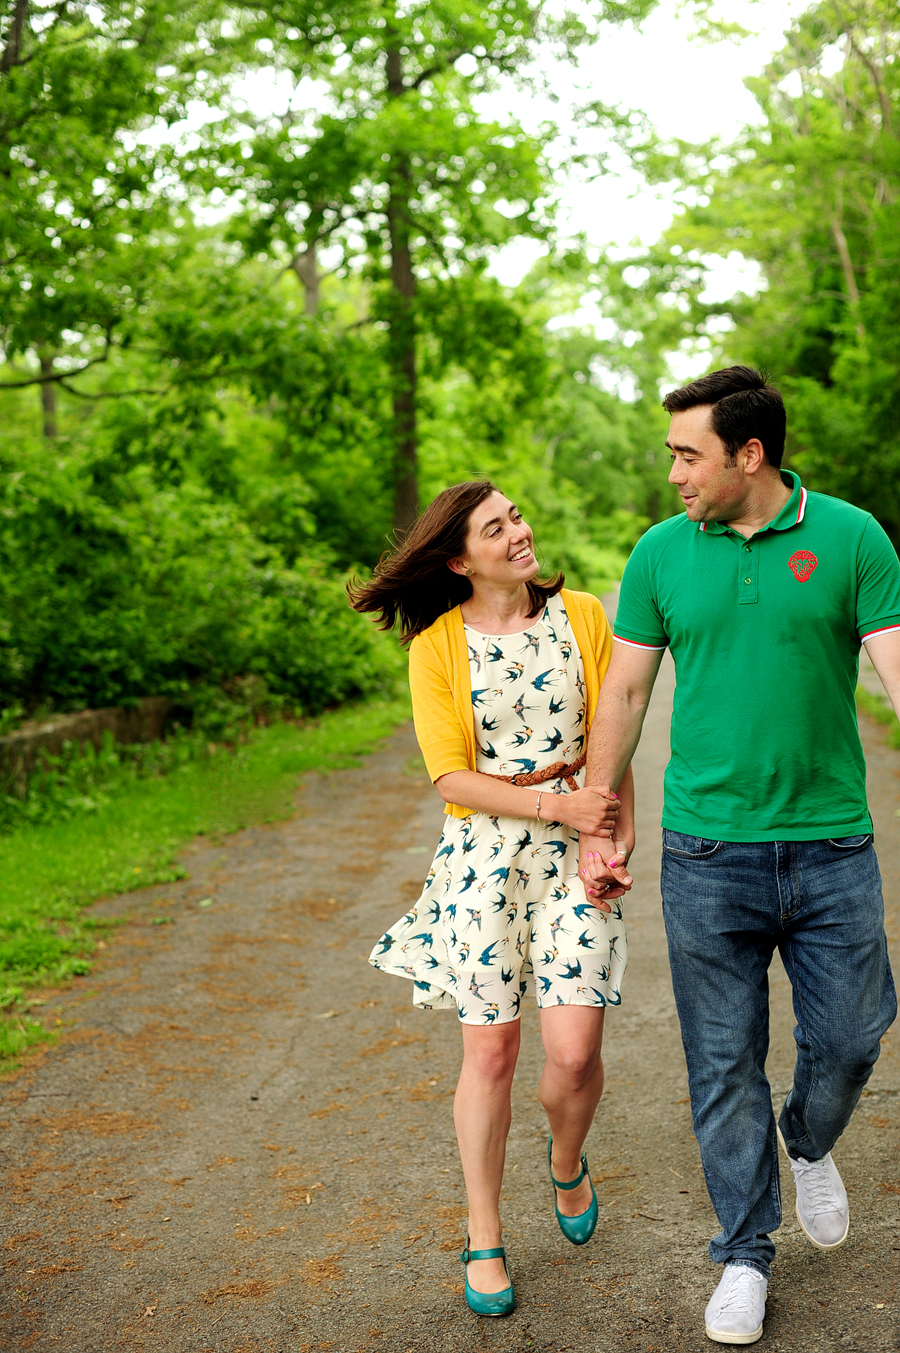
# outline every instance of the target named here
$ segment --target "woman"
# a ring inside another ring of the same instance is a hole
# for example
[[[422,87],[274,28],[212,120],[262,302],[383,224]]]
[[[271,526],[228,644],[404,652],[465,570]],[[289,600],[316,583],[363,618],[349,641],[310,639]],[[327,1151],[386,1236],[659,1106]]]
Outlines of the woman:
[[[349,589],[354,609],[378,613],[383,629],[400,620],[410,651],[409,673],[416,732],[429,774],[446,803],[448,818],[420,900],[378,943],[369,960],[379,969],[413,980],[415,1003],[427,1009],[456,1007],[462,1028],[463,1060],[453,1111],[470,1209],[464,1253],[466,1302],[479,1315],[505,1315],[515,1307],[502,1243],[499,1199],[510,1118],[510,1091],[518,1053],[520,1003],[534,978],[546,1059],[539,1093],[549,1121],[548,1161],[560,1228],[575,1245],[588,1241],[597,1223],[597,1202],[582,1150],[603,1088],[601,1045],[605,1005],[618,1003],[626,950],[620,905],[589,902],[577,878],[578,832],[616,836],[618,864],[633,849],[633,788],[629,769],[616,793],[582,787],[586,735],[613,644],[603,609],[595,597],[562,589],[562,578],[540,582],[531,531],[511,502],[487,480],[450,487],[434,500],[396,551],[381,561],[372,582]],[[613,899],[623,891],[612,884],[604,896]]]

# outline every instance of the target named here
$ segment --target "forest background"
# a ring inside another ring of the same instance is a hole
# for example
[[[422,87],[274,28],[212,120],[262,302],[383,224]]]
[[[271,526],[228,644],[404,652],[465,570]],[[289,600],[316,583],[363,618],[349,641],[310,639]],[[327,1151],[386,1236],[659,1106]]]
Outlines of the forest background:
[[[664,144],[640,111],[604,103],[601,89],[574,111],[567,161],[551,123],[529,134],[515,117],[488,117],[484,96],[553,82],[615,25],[640,25],[654,0],[601,0],[571,9],[520,0],[397,4],[366,0],[243,6],[207,0],[182,5],[1,0],[0,9],[0,710],[7,730],[26,715],[170,694],[189,719],[222,719],[222,701],[266,700],[309,712],[384,687],[397,673],[397,649],[344,607],[346,571],[371,568],[388,542],[444,484],[481,473],[494,476],[533,522],[547,565],[595,592],[614,580],[639,533],[677,508],[667,480],[659,390],[671,382],[670,355],[693,348],[704,366],[742,360],[771,368],[791,400],[790,458],[812,487],[854,498],[900,536],[897,391],[900,210],[900,12],[884,0],[826,0],[796,17],[771,63],[751,85],[764,117],[731,144]],[[566,171],[605,173],[613,151],[651,182],[675,187],[676,219],[654,247],[614,259],[559,231],[553,208]],[[736,252],[759,266],[756,294],[706,300],[709,267]],[[517,287],[503,287],[486,266],[500,245],[524,236],[542,244],[542,255]],[[236,76],[269,71],[289,93],[275,114],[244,109],[233,97]],[[607,322],[602,327],[562,323],[589,293]],[[735,26],[700,8],[702,36],[726,41]],[[189,135],[175,134],[200,100],[211,116]],[[584,151],[597,127],[608,132],[603,150]]]
[[[361,697],[391,696],[403,667],[397,643],[346,607],[346,577],[372,568],[390,540],[440,488],[465,477],[493,476],[532,522],[547,569],[563,568],[571,585],[601,592],[615,582],[639,534],[679,508],[668,483],[660,394],[681,375],[736,361],[770,368],[790,402],[789,458],[809,487],[853,499],[900,541],[900,8],[886,0],[823,0],[791,19],[781,49],[749,83],[759,114],[731,141],[667,141],[641,110],[604,97],[603,82],[537,128],[502,110],[532,97],[550,106],[587,55],[647,20],[655,0],[583,0],[573,7],[523,0],[322,0],[183,0],[0,0],[0,735],[47,713],[167,696],[173,701],[171,750],[133,757],[154,776],[278,713],[307,716]],[[674,220],[653,245],[601,250],[562,219],[558,201],[567,176],[602,177],[624,166],[675,204]],[[95,785],[122,761],[121,757],[48,760],[32,784],[6,777],[0,828],[96,811]],[[1,916],[0,965],[10,973],[43,972],[85,940],[59,928],[77,888],[57,908],[31,957],[23,958],[20,914]],[[502,284],[489,264],[514,241],[531,243],[534,263],[516,286]],[[741,38],[732,15],[694,4],[698,42]],[[266,108],[247,107],[235,93],[249,75],[272,83]],[[720,264],[737,260],[753,281],[722,295]]]

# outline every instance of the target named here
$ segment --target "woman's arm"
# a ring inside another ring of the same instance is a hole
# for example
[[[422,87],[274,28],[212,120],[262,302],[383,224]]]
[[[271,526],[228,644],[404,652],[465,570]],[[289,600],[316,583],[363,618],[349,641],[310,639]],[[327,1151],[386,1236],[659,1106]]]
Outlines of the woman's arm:
[[[459,770],[442,775],[435,780],[435,785],[445,802],[465,805],[475,810],[489,814],[532,819],[536,819],[537,793],[540,787],[524,788],[498,780],[489,775],[469,770]],[[620,801],[608,788],[598,786],[557,795],[544,789],[540,807],[540,819],[544,821],[558,821],[592,835],[618,836],[616,821],[620,808]]]

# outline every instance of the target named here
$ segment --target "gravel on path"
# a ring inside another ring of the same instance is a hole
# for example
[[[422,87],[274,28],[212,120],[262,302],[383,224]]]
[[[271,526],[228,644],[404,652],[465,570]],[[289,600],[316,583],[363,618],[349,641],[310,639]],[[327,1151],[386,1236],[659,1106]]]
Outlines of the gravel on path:
[[[406,984],[373,971],[365,960],[375,938],[417,896],[440,829],[442,805],[428,782],[409,726],[358,769],[307,777],[293,821],[194,846],[185,856],[190,879],[100,904],[98,913],[123,917],[92,976],[47,999],[66,1034],[0,1086],[0,1143],[6,1160],[0,1348],[14,1351],[216,1353],[450,1353],[588,1350],[592,1353],[692,1353],[708,1349],[701,1314],[718,1276],[704,1250],[715,1229],[690,1124],[686,1079],[666,960],[658,891],[658,827],[673,675],[667,659],[637,758],[640,844],[626,916],[632,955],[621,1006],[607,1015],[607,1089],[588,1147],[602,1218],[594,1241],[576,1251],[558,1233],[545,1169],[546,1126],[535,1095],[541,1060],[536,1013],[527,1010],[502,1206],[519,1307],[508,1320],[481,1321],[465,1309],[459,1253],[466,1211],[450,1111],[461,1043],[453,1014],[414,1012]],[[790,1179],[762,1348],[783,1353],[877,1353],[898,1348],[900,1040],[892,1030],[863,1102],[835,1153],[852,1200],[851,1240],[836,1254],[824,1255],[806,1243],[794,1219]],[[864,735],[892,941],[898,940],[900,758],[871,724]],[[776,1101],[789,1085],[792,1063],[789,988],[775,964],[770,1071]]]

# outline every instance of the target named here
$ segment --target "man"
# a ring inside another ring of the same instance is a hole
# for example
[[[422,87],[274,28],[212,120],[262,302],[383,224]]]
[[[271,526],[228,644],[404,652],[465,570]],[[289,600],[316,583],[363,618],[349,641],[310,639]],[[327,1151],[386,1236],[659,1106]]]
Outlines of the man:
[[[796,474],[781,471],[786,416],[781,396],[753,369],[732,366],[667,395],[672,473],[686,512],[652,528],[638,543],[624,573],[616,621],[614,651],[590,735],[587,783],[616,785],[632,758],[663,652],[669,646],[678,672],[663,819],[662,896],[673,981],[689,1075],[693,1122],[709,1192],[722,1230],[709,1244],[710,1257],[726,1267],[705,1313],[707,1336],[719,1343],[749,1344],[761,1337],[775,1230],[781,1219],[775,1120],[765,1070],[768,1035],[767,969],[777,948],[792,984],[797,1054],[793,1086],[781,1110],[777,1131],[796,1182],[798,1218],[809,1241],[825,1251],[843,1244],[850,1224],[846,1193],[830,1152],[851,1116],[896,1012],[854,699],[861,641],[900,714],[900,562],[885,533],[870,515],[842,501],[804,490]],[[632,884],[625,867],[629,842],[583,838],[580,866],[588,893],[600,905]]]

